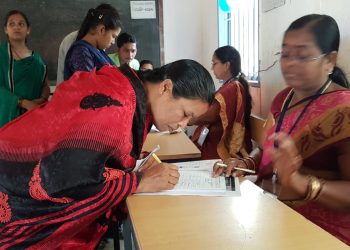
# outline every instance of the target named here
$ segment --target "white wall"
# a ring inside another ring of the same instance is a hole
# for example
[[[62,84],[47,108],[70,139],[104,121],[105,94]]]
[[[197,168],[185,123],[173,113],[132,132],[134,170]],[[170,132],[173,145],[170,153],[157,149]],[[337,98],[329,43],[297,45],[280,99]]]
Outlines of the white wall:
[[[346,73],[350,73],[350,69],[348,65],[350,65],[350,29],[348,28],[350,23],[350,17],[346,8],[350,5],[350,0],[286,0],[286,4],[280,7],[267,12],[260,11],[260,42],[259,46],[260,54],[260,69],[264,69],[271,65],[278,58],[273,55],[281,49],[281,44],[284,31],[288,28],[289,24],[296,19],[306,14],[317,13],[331,15],[338,23],[340,29],[341,39],[341,43],[338,60],[338,64],[343,68]],[[276,65],[269,70],[260,74],[261,84],[261,91],[262,115],[266,116],[270,108],[270,104],[277,92],[284,88],[285,84],[282,76],[280,72],[279,64],[277,62]]]
[[[163,0],[164,37],[164,50],[165,64],[180,59],[192,59],[197,61],[205,66],[210,72],[212,54],[218,45],[218,33],[217,10],[217,0]]]

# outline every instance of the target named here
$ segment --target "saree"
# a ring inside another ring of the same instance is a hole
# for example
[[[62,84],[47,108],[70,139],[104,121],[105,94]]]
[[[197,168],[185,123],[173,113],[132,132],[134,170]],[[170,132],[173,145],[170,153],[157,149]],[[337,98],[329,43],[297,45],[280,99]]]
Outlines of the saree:
[[[340,179],[337,164],[337,157],[333,148],[337,143],[350,140],[350,90],[339,90],[326,93],[320,96],[310,105],[302,118],[292,131],[291,136],[295,142],[298,150],[303,159],[303,165],[299,171],[313,173],[317,176],[317,173],[331,173],[334,179]],[[324,229],[349,245],[350,245],[350,213],[336,211],[312,201],[299,204],[288,204],[295,210],[311,221]],[[271,160],[266,152],[273,147],[273,139],[266,139],[263,146],[264,150],[263,156],[259,168],[259,174],[258,179],[261,180],[272,176],[272,165]],[[280,131],[287,133],[292,126],[304,107],[305,102],[293,108],[290,112],[285,115]],[[271,111],[277,121],[280,114],[281,108],[290,90],[287,88],[278,94],[272,104]],[[269,130],[267,138],[275,131],[276,125]]]
[[[128,68],[119,69],[114,66],[106,65],[98,71],[76,73],[73,77],[59,85],[51,101],[25,114],[18,119],[8,124],[0,130],[0,249],[95,249],[104,234],[118,207],[128,195],[134,192],[141,177],[132,170],[139,155],[144,141],[152,123],[151,116],[146,113],[146,95],[143,87],[135,72]]]
[[[12,57],[9,43],[5,42],[0,45],[0,93],[1,97],[0,106],[0,127],[11,121],[21,115],[25,110],[16,106],[19,99],[24,99],[33,100],[41,97],[42,90],[46,76],[46,67],[42,59],[38,53],[33,52],[31,56],[18,60],[14,60]]]
[[[238,81],[233,79],[221,86],[216,93],[215,99],[220,106],[219,118],[213,123],[208,125],[209,132],[201,147],[196,143],[203,128],[203,126],[199,126],[195,131],[192,139],[201,150],[201,158],[204,159],[219,159],[217,158],[226,159],[231,157],[238,158],[247,156],[251,149],[251,140],[249,132],[245,127],[245,105],[246,107],[245,91],[244,87]]]
[[[91,71],[95,68],[99,69],[107,64],[114,65],[114,63],[109,57],[104,50],[100,50],[93,46],[89,43],[83,40],[79,40],[74,43],[70,48],[67,53],[64,64],[64,80],[68,79],[77,71],[87,71],[87,72]]]

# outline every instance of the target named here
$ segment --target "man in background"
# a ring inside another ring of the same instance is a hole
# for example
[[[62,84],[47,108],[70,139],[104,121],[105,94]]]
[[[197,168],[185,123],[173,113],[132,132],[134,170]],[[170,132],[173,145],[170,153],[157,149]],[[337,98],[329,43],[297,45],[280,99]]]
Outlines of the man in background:
[[[132,69],[139,70],[140,65],[138,61],[135,57],[137,52],[136,39],[133,35],[127,33],[123,33],[118,36],[117,41],[117,49],[116,53],[110,54],[109,55],[109,56],[115,64],[118,67],[124,64],[128,64]]]

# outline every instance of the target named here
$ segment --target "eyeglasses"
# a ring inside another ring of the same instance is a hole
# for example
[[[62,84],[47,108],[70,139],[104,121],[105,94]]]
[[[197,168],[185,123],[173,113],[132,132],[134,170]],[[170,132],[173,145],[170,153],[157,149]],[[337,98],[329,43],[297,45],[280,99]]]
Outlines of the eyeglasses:
[[[317,60],[322,58],[328,54],[325,53],[320,55],[316,57],[308,56],[300,56],[298,55],[292,56],[282,52],[281,52],[277,54],[281,55],[280,56],[280,60],[283,61],[294,60],[301,63],[305,63]]]

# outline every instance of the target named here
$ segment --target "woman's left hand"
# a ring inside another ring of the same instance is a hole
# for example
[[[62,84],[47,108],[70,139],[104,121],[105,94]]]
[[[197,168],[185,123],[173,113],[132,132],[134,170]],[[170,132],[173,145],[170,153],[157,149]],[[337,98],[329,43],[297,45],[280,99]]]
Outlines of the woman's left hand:
[[[294,142],[291,137],[284,133],[277,133],[272,135],[273,139],[278,144],[278,148],[269,150],[269,153],[271,157],[273,164],[274,172],[277,173],[277,177],[279,182],[282,186],[291,187],[295,186],[295,181],[299,176],[298,170],[302,164],[302,158],[299,153]]]

